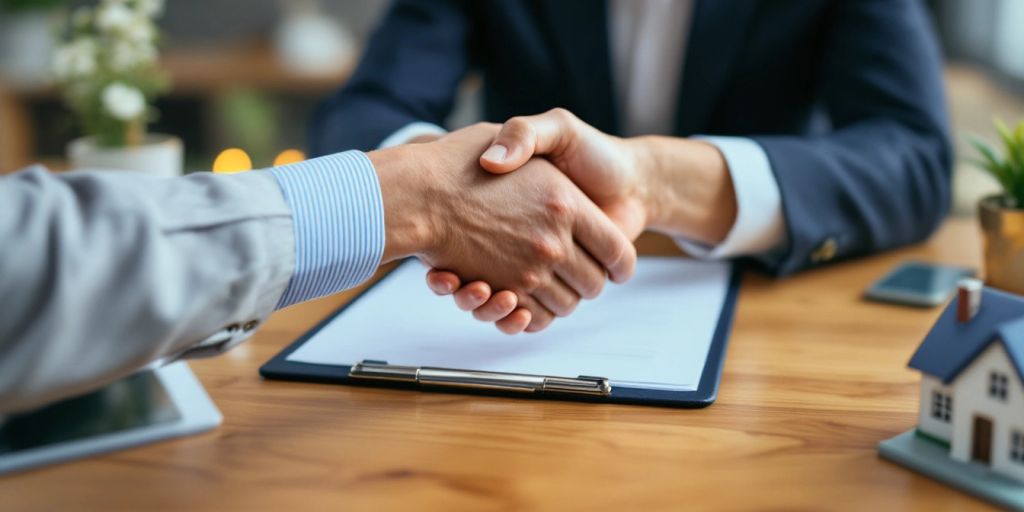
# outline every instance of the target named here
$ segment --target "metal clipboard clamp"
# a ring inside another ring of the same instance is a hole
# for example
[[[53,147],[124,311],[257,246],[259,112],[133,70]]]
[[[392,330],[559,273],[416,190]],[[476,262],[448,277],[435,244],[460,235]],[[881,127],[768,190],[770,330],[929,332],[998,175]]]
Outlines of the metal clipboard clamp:
[[[403,382],[424,385],[524,392],[529,393],[554,393],[593,396],[610,396],[612,388],[607,378],[586,376],[580,376],[575,378],[552,376],[441,368],[390,365],[385,361],[365,360],[350,367],[349,377],[354,379]]]

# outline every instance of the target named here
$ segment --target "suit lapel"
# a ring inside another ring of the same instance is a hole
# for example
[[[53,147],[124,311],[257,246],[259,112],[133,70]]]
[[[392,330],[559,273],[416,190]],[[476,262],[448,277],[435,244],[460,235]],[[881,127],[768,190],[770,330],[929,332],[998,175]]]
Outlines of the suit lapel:
[[[706,130],[714,107],[745,40],[745,35],[757,3],[755,0],[697,0],[686,53],[685,66],[680,88],[676,121],[676,135],[691,135]]]
[[[551,36],[559,54],[560,60],[567,68],[570,79],[569,87],[570,96],[576,100],[576,104],[565,106],[589,123],[605,132],[617,133],[617,120],[613,87],[606,2],[602,1],[586,0],[549,0],[539,2],[546,14],[548,32]]]

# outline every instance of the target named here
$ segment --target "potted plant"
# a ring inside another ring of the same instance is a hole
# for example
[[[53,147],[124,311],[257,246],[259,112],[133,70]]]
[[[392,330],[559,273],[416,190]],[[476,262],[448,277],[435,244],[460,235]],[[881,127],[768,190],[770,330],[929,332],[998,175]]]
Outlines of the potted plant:
[[[976,163],[995,178],[1003,188],[1003,193],[983,198],[979,204],[979,216],[985,239],[985,260],[987,281],[989,285],[1019,294],[1024,294],[1024,120],[1012,130],[999,120],[995,122],[1003,147],[1002,154],[982,140],[975,138],[970,141],[981,157]]]
[[[158,32],[154,19],[162,13],[163,0],[102,0],[95,8],[81,7],[73,11],[66,38],[54,53],[53,69],[68,106],[75,114],[86,136],[69,143],[68,155],[72,168],[135,170],[161,176],[176,176],[183,173],[183,148],[180,140],[172,136],[147,134],[147,125],[157,115],[152,105],[156,96],[167,89],[168,81],[159,68],[157,46]]]

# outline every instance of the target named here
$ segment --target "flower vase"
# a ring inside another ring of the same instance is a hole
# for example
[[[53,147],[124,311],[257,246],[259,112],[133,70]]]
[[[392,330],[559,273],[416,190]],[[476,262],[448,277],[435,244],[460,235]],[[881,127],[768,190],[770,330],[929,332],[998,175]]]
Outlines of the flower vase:
[[[152,134],[145,137],[141,145],[126,147],[103,147],[98,145],[93,137],[85,137],[74,140],[68,145],[68,156],[72,170],[93,170],[134,171],[160,177],[173,177],[183,175],[184,146],[179,138],[167,135]]]

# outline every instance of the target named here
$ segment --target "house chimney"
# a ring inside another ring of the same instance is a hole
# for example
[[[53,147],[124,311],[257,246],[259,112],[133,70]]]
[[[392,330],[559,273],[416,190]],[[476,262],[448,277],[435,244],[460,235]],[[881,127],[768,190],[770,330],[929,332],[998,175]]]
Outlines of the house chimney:
[[[977,313],[980,307],[982,289],[983,285],[981,280],[973,278],[965,278],[958,282],[957,320],[961,323],[966,323],[972,320]]]

